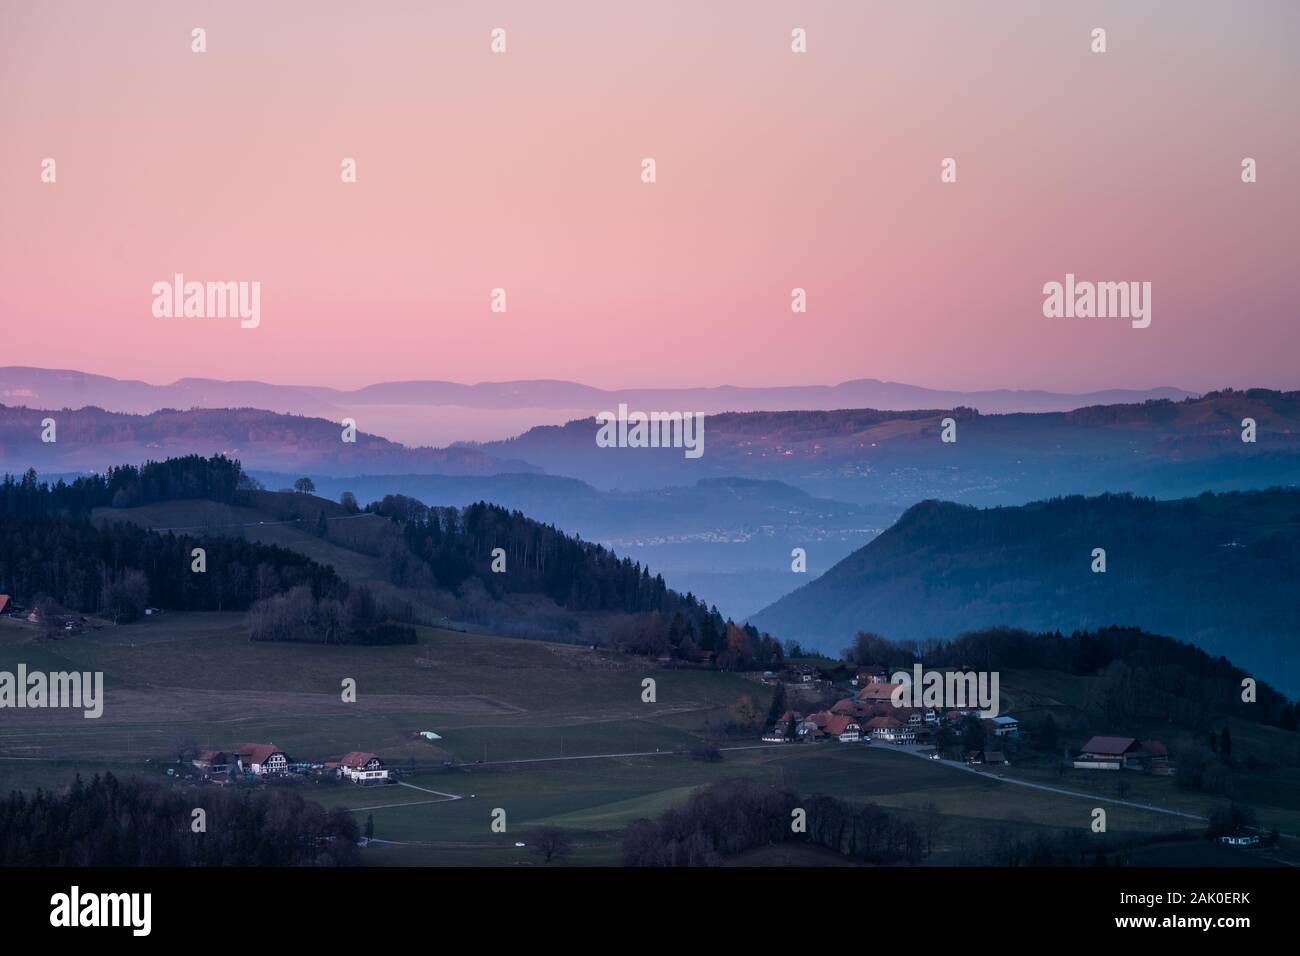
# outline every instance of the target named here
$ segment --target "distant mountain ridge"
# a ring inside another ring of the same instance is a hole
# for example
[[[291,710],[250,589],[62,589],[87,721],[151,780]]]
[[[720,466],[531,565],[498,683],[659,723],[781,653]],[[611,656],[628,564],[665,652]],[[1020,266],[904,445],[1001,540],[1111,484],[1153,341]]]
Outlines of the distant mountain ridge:
[[[1300,393],[1254,389],[1216,392],[1179,401],[1153,400],[1138,404],[1095,406],[1061,412],[986,415],[963,407],[895,411],[875,409],[726,413],[706,417],[703,457],[687,460],[679,448],[597,448],[595,419],[534,428],[514,439],[477,445],[494,456],[525,459],[549,472],[579,478],[597,487],[651,487],[686,484],[702,478],[737,476],[780,480],[821,497],[860,503],[893,502],[900,510],[928,496],[982,504],[1019,503],[1057,494],[1123,491],[1177,498],[1205,490],[1238,490],[1291,484],[1300,479]],[[950,417],[956,421],[956,442],[941,442],[942,422]],[[1242,421],[1250,417],[1257,425],[1256,442],[1242,442]]]
[[[139,461],[192,454],[237,456],[251,468],[300,474],[352,474],[364,468],[449,475],[483,475],[504,472],[536,472],[538,468],[522,461],[502,461],[472,447],[412,448],[357,430],[355,443],[342,441],[342,424],[321,418],[279,414],[254,408],[167,410],[141,415],[111,412],[93,406],[58,411],[0,405],[0,471],[82,472],[101,471],[122,461]],[[48,415],[56,420],[55,442],[42,442],[42,422]]]
[[[1059,498],[1020,506],[986,509],[928,500],[909,508],[897,523],[816,579],[749,618],[751,624],[824,651],[840,651],[859,630],[876,631],[893,640],[925,640],[993,626],[1068,632],[1112,625],[1133,626],[1188,641],[1213,654],[1224,654],[1293,694],[1297,685],[1293,674],[1300,623],[1300,489],[1276,489],[1162,501],[1123,495]],[[1092,571],[1097,547],[1105,550],[1105,572]]]
[[[646,410],[675,410],[707,413],[852,408],[900,409],[969,406],[986,413],[1060,411],[1092,405],[1184,398],[1194,393],[1172,387],[1102,390],[1077,395],[1039,390],[950,391],[863,378],[832,385],[754,387],[724,385],[713,387],[604,389],[567,381],[534,380],[464,384],[438,380],[383,382],[351,390],[317,386],[280,385],[262,382],[183,378],[164,386],[70,370],[0,366],[0,404],[59,409],[92,405],[112,411],[146,414],[163,409],[254,407],[276,412],[338,419],[351,413],[367,431],[409,444],[447,444],[454,441],[503,439],[539,424],[558,424],[616,408],[619,403]]]

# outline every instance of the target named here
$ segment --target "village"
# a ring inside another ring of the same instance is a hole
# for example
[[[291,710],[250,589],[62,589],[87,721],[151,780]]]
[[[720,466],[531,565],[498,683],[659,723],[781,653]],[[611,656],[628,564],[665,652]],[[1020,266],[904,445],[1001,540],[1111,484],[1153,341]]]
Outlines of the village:
[[[875,665],[859,668],[849,683],[855,692],[826,708],[807,713],[792,709],[784,711],[760,737],[766,743],[814,743],[832,741],[844,744],[882,743],[919,751],[933,759],[949,758],[954,752],[967,767],[1010,766],[1010,756],[1019,751],[1022,734],[1020,721],[1009,715],[985,716],[978,706],[939,707],[901,706],[894,701],[902,684],[889,682],[885,667]],[[1163,776],[1173,774],[1168,751],[1161,741],[1094,734],[1071,756],[1070,765],[1075,769],[1100,770],[1135,770]],[[822,692],[834,688],[833,683],[819,677],[812,667],[795,667],[782,674],[765,673],[763,682]]]

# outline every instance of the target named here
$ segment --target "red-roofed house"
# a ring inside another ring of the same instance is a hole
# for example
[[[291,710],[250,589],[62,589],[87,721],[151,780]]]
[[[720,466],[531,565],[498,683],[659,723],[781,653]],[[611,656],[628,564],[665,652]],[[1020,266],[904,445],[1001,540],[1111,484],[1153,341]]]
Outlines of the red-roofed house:
[[[827,735],[835,737],[841,742],[856,742],[861,740],[861,726],[851,716],[841,715],[835,715],[826,723],[824,730]]]
[[[890,683],[879,682],[866,684],[858,693],[858,699],[867,702],[891,702],[894,691],[902,685]]]
[[[10,596],[6,594],[0,594],[0,613],[4,613],[10,600]]]
[[[1074,768],[1091,769],[1127,769],[1150,770],[1163,773],[1168,773],[1168,751],[1159,741],[1140,741],[1134,738],[1105,736],[1094,736],[1085,743],[1073,763]],[[1157,765],[1165,769],[1156,771]]]
[[[890,716],[881,716],[870,719],[864,726],[872,739],[883,740],[896,743],[912,743],[915,739],[915,733],[909,726]]]
[[[287,755],[273,744],[244,744],[234,752],[241,772],[250,772],[258,776],[279,775],[287,772],[288,766]]]
[[[382,760],[373,753],[365,752],[350,752],[342,757],[339,762],[340,774],[356,783],[370,783],[386,781],[388,777],[388,771],[383,765]]]

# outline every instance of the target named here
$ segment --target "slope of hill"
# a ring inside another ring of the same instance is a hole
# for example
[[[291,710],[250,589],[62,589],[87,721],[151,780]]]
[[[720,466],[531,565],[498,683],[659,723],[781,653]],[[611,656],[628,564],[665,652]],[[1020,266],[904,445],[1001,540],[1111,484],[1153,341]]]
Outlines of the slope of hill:
[[[481,500],[519,511],[657,568],[675,590],[706,595],[728,616],[745,617],[796,587],[807,577],[790,572],[791,548],[805,548],[808,575],[820,574],[894,521],[900,509],[892,505],[862,505],[817,498],[782,482],[739,478],[704,479],[688,486],[604,492],[576,479],[540,474],[477,477],[413,475],[316,478],[317,493],[334,499],[350,491],[361,501],[377,500],[388,494],[405,494],[431,506],[465,506]],[[294,475],[257,472],[253,476],[270,488],[289,487]]]
[[[1123,495],[1066,498],[985,510],[930,500],[910,508],[898,523],[814,581],[751,617],[753,625],[831,652],[844,647],[858,630],[878,631],[891,638],[924,641],[982,627],[1000,625],[1066,632],[1117,623],[1179,637],[1215,654],[1224,654],[1288,692],[1296,691],[1295,655],[1300,619],[1300,490],[1272,490],[1160,502]],[[1106,572],[1092,572],[1095,548],[1105,549]]]

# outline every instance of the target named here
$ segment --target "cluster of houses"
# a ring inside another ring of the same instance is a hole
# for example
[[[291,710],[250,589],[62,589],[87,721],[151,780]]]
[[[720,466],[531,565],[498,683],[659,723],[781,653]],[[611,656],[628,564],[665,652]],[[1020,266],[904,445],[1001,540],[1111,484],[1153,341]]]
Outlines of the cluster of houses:
[[[991,718],[981,717],[978,706],[952,709],[896,706],[893,701],[894,693],[901,685],[885,681],[883,669],[874,668],[859,671],[853,683],[861,685],[855,695],[838,701],[830,709],[807,714],[792,710],[785,712],[761,739],[768,742],[837,740],[842,743],[873,741],[909,746],[928,744],[939,726],[973,717],[982,720],[989,738],[1018,738],[1020,733],[1019,721],[1004,715]],[[1002,751],[986,751],[968,755],[968,763],[1005,763]]]
[[[255,779],[283,778],[292,775],[333,776],[363,785],[388,783],[389,771],[375,753],[356,751],[347,753],[338,760],[319,763],[292,762],[286,752],[274,744],[246,743],[232,751],[203,750],[192,761],[192,765],[201,772],[203,780],[220,785],[239,777]]]
[[[857,693],[836,703],[828,709],[806,714],[788,709],[762,737],[765,742],[779,742],[835,740],[842,743],[879,742],[908,746],[928,745],[939,727],[973,717],[982,721],[986,739],[991,746],[964,754],[967,765],[1007,765],[1006,750],[1013,749],[1021,731],[1019,722],[1011,716],[982,717],[977,707],[951,709],[897,706],[892,701],[899,684],[888,682],[883,667],[860,668],[852,681]],[[1130,769],[1161,775],[1173,774],[1167,749],[1160,741],[1101,735],[1090,738],[1071,762],[1074,768],[1107,770]]]

